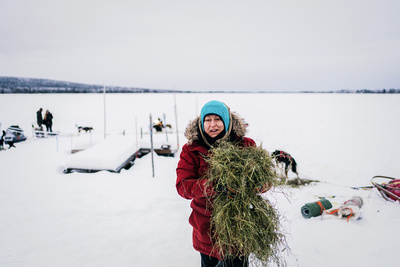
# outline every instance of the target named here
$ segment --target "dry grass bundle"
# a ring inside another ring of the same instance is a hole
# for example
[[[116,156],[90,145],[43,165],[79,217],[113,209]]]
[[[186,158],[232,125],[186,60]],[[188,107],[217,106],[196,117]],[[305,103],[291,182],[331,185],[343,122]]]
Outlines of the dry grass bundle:
[[[279,256],[279,251],[285,243],[285,238],[280,229],[279,215],[270,202],[257,194],[261,188],[280,185],[280,179],[276,176],[273,163],[268,152],[260,147],[240,147],[228,142],[224,142],[212,150],[211,156],[206,160],[209,164],[209,171],[207,175],[208,185],[215,188],[221,185],[229,189],[229,194],[218,194],[213,197],[213,210],[211,218],[211,227],[213,235],[214,247],[218,252],[228,258],[240,256],[250,256],[250,254],[263,264],[273,260],[278,266],[284,265],[284,261]]]

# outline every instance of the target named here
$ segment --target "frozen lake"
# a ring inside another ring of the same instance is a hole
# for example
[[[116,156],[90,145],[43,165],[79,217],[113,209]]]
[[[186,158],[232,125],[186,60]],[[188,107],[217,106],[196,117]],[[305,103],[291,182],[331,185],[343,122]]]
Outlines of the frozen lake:
[[[71,146],[78,138],[77,125],[88,125],[94,127],[93,138],[100,139],[104,137],[104,95],[82,94],[44,95],[0,95],[0,121],[3,130],[12,125],[18,125],[25,130],[28,140],[0,153],[0,267],[82,266],[86,267],[139,266],[194,267],[200,265],[200,257],[191,244],[191,229],[188,220],[191,210],[188,202],[178,195],[175,188],[175,169],[179,158],[155,157],[155,178],[151,174],[151,164],[148,156],[136,160],[134,167],[118,174],[106,172],[62,174],[61,169],[71,156]],[[106,98],[106,137],[120,137],[125,132],[127,147],[137,140],[136,132],[148,131],[150,113],[154,118],[166,116],[166,123],[173,125],[168,137],[173,142],[177,142],[175,131],[178,124],[180,147],[186,142],[183,133],[188,122],[196,117],[204,103],[214,99],[225,102],[232,110],[240,114],[249,124],[247,135],[270,151],[281,149],[290,153],[297,160],[300,177],[318,180],[322,182],[297,189],[287,188],[287,197],[273,191],[265,194],[277,204],[277,208],[285,217],[284,224],[291,253],[286,259],[289,267],[340,266],[398,266],[397,253],[397,238],[393,238],[400,220],[398,203],[385,202],[376,190],[352,190],[351,186],[369,186],[371,178],[377,174],[399,178],[400,143],[398,138],[400,130],[400,95],[338,94],[176,94],[177,124],[174,118],[174,94],[108,94]],[[358,194],[365,200],[360,220],[347,222],[329,215],[306,219],[301,216],[300,209],[304,204],[326,196],[334,204],[338,205]],[[41,107],[54,113],[53,130],[61,132],[56,146],[56,138],[37,139],[32,137],[32,126],[36,120],[36,111]],[[157,138],[165,138],[162,132]],[[144,133],[143,139],[150,137]]]
[[[221,94],[175,94],[176,101],[180,147],[186,142],[183,133],[186,126],[200,111],[203,104],[210,100],[215,99],[225,102],[232,110],[240,114],[249,124],[248,136],[263,144],[268,149],[282,149],[292,154],[299,163],[300,172],[306,177],[326,179],[331,175],[345,183],[354,181],[360,177],[370,177],[377,174],[398,174],[396,159],[400,159],[400,143],[398,139],[400,128],[400,95],[396,94]],[[36,120],[36,111],[41,107],[45,110],[49,109],[53,114],[53,129],[62,135],[78,133],[75,125],[91,125],[94,129],[93,133],[102,136],[104,132],[104,97],[100,94],[38,94],[36,95],[1,95],[0,118],[3,130],[10,125],[19,125],[30,137],[32,126]],[[123,132],[134,135],[143,131],[148,131],[150,113],[154,118],[166,116],[166,122],[176,127],[173,94],[108,94],[105,99],[106,121],[106,133],[110,135]],[[323,173],[314,173],[315,166],[327,171]],[[175,140],[176,136],[170,136],[170,141]]]

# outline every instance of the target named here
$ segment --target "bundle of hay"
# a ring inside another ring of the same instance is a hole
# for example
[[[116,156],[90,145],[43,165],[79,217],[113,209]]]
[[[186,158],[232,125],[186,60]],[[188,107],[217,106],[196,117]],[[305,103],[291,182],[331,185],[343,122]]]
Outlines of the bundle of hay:
[[[213,209],[211,220],[212,237],[214,244],[214,249],[229,259],[238,256],[251,256],[265,265],[269,261],[275,262],[278,266],[284,265],[284,261],[278,257],[279,251],[285,243],[285,238],[280,229],[279,215],[275,209],[268,200],[262,198],[258,193],[273,186],[277,186],[281,183],[275,172],[274,165],[267,151],[259,147],[240,147],[228,142],[223,142],[217,147],[212,149],[210,157],[206,159],[209,164],[209,172],[207,173],[208,185],[217,188],[227,188],[227,193],[215,194],[213,201]]]

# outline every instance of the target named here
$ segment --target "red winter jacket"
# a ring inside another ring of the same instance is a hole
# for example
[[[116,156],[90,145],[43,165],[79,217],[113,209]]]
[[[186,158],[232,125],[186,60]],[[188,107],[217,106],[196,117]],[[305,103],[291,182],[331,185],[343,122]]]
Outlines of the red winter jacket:
[[[198,118],[186,128],[185,136],[188,138],[188,143],[183,146],[177,168],[177,176],[176,187],[179,194],[186,199],[192,199],[191,204],[192,212],[189,219],[189,223],[193,226],[193,245],[196,250],[204,254],[222,259],[212,248],[212,242],[210,236],[210,218],[212,210],[210,199],[206,197],[214,194],[213,190],[210,186],[205,194],[205,189],[206,179],[201,179],[209,167],[203,157],[208,155],[209,151],[205,145],[198,141],[201,137],[198,133]],[[246,132],[243,120],[234,113],[232,115],[233,131],[237,139],[241,141],[240,145],[247,146],[256,146],[254,140],[243,136]]]

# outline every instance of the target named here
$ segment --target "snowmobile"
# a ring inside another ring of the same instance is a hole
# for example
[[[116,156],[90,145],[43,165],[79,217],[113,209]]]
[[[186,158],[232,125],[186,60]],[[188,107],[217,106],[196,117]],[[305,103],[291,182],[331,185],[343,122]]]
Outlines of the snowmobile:
[[[13,125],[8,128],[7,127],[6,133],[4,137],[4,141],[6,144],[13,143],[21,142],[26,140],[27,138],[25,135],[23,130],[17,125]]]

